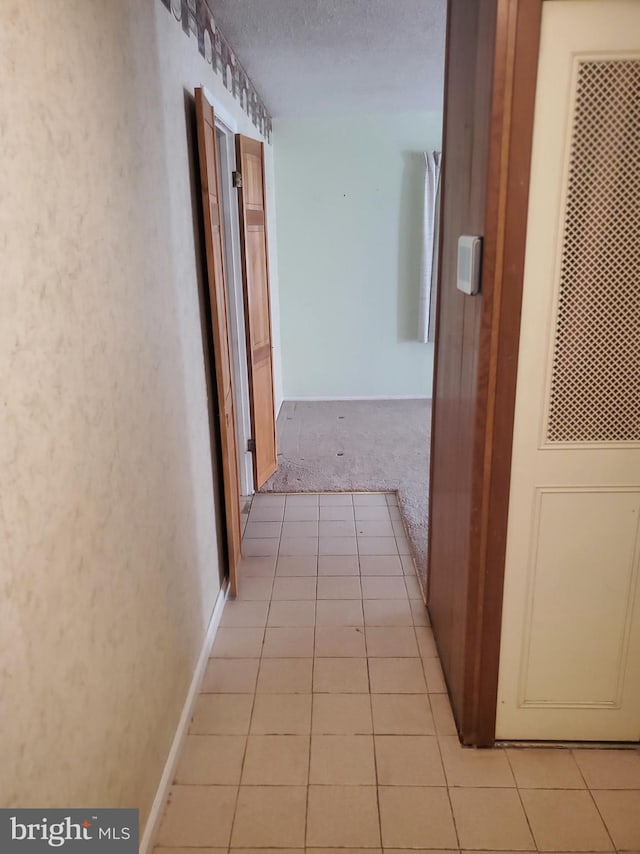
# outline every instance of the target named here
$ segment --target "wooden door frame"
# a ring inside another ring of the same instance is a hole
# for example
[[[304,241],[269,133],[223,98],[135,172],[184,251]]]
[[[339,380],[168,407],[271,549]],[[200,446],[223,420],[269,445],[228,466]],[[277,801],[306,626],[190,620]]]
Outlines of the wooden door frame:
[[[486,746],[494,744],[511,462],[524,265],[533,124],[541,16],[543,0],[496,0],[497,13],[492,90],[486,211],[481,288],[483,297],[477,371],[472,482],[472,506],[469,530],[468,590],[464,639],[464,674],[463,701],[456,720],[463,744]],[[433,401],[437,398],[438,356],[436,351]],[[442,302],[438,294],[437,336]],[[447,169],[445,137],[443,169]],[[434,455],[434,434],[432,430],[431,451]],[[433,467],[429,478],[432,491]]]
[[[220,189],[225,259],[226,263],[230,329],[230,340],[235,397],[240,490],[242,496],[254,494],[253,458],[247,444],[252,435],[246,345],[244,295],[241,262],[239,214],[237,195],[232,182],[232,172],[236,170],[235,136],[238,131],[237,121],[204,86],[206,97],[214,108],[216,131],[222,132],[223,148],[220,164]]]
[[[273,466],[266,475],[260,467],[261,444],[260,419],[256,408],[255,345],[253,338],[251,299],[252,287],[250,279],[250,261],[247,249],[249,242],[248,235],[253,226],[249,223],[248,209],[252,206],[245,197],[248,187],[248,177],[243,178],[238,199],[238,217],[240,233],[241,266],[244,288],[244,309],[247,322],[245,336],[249,386],[249,396],[254,447],[253,458],[254,485],[258,490],[277,471],[278,465],[277,457],[278,437],[273,355],[273,332],[271,286],[271,267],[269,253],[269,233],[268,229],[266,173],[266,147],[264,141],[238,133],[235,138],[236,154],[236,162],[242,177],[246,163],[243,162],[243,149],[246,157],[251,156],[247,148],[256,146],[260,153],[261,183],[264,248],[264,264],[269,353],[269,374],[271,397],[272,428],[269,432],[273,439]]]
[[[234,381],[231,347],[229,339],[229,314],[225,255],[220,193],[220,181],[214,109],[204,87],[196,87],[195,92],[196,118],[201,191],[211,323],[213,342],[213,361],[215,369],[217,393],[217,411],[220,427],[225,518],[230,595],[236,597],[238,590],[238,569],[241,559],[242,543],[239,472],[238,468]]]

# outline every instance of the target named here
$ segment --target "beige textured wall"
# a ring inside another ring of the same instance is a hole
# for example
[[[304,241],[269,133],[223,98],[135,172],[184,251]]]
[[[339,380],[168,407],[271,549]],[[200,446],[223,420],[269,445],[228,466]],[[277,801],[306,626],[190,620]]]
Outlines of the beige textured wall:
[[[198,291],[186,103],[195,86],[204,82],[237,117],[243,133],[258,134],[160,0],[0,0],[0,758],[0,806],[139,806],[145,818],[156,790],[219,588],[218,559]]]

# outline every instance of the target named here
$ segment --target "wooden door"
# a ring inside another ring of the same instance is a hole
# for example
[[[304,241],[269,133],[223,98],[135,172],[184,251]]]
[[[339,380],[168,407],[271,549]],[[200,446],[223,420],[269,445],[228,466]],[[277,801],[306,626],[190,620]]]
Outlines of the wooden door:
[[[511,440],[533,107],[541,0],[449,0],[448,5],[439,280],[438,284],[429,511],[428,609],[459,732],[465,744],[490,745],[494,738]],[[483,236],[481,294],[469,297],[456,289],[457,238],[466,234]]]
[[[252,433],[255,488],[259,489],[277,469],[275,408],[274,401],[268,255],[266,220],[264,163],[264,144],[258,141],[241,135],[236,135],[236,164],[241,176],[239,195],[241,250],[245,304],[245,316]]]
[[[640,741],[640,290],[640,256],[638,249],[640,150],[640,4],[626,0],[593,0],[588,4],[561,0],[544,4],[536,103],[513,445],[496,737],[507,739]]]
[[[240,506],[238,462],[232,375],[222,229],[222,216],[219,193],[219,170],[217,154],[214,110],[200,87],[195,92],[198,144],[205,233],[211,319],[212,325],[221,445],[229,570],[230,592],[233,597],[237,594],[237,569],[241,554]]]

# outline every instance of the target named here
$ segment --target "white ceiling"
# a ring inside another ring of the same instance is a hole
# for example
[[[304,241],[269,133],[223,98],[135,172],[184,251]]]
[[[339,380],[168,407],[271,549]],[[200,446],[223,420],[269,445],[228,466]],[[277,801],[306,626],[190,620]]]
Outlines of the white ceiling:
[[[439,110],[442,106],[446,0],[210,0],[215,21],[227,38],[273,116],[282,117],[325,114],[348,111],[388,111]]]

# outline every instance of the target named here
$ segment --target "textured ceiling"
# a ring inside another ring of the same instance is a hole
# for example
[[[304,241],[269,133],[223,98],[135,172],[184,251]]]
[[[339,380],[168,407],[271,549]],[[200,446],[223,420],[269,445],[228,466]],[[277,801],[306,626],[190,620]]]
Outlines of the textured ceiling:
[[[226,36],[273,116],[278,117],[325,114],[350,110],[367,111],[373,110],[398,111],[442,109],[446,0],[211,0],[210,4],[217,24]]]

